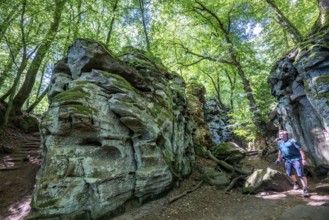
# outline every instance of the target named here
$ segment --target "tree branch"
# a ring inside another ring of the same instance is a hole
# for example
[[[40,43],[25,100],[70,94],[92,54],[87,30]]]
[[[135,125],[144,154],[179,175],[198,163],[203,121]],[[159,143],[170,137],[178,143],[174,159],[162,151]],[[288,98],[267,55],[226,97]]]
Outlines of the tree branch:
[[[214,62],[221,63],[225,64],[234,65],[234,63],[230,61],[223,59],[219,59],[219,58],[217,59],[213,57],[202,55],[191,51],[186,47],[182,44],[178,43],[174,43],[182,47],[185,51],[185,53],[190,54],[199,58],[202,58],[196,62],[193,63],[195,64],[203,60],[209,60]]]
[[[217,159],[208,149],[207,153],[208,151],[208,156],[217,163],[224,168],[231,171],[235,171],[241,174],[246,175],[250,175],[251,173],[237,168],[232,166],[224,161],[222,160]]]
[[[202,184],[203,182],[203,180],[201,181],[193,188],[191,190],[187,190],[183,192],[183,193],[173,197],[168,200],[169,204],[187,195],[187,194],[192,192],[199,188]]]

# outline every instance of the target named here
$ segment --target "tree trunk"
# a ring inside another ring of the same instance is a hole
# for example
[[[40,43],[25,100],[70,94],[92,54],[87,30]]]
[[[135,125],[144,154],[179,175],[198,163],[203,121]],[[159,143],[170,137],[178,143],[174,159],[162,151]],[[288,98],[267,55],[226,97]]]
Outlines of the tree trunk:
[[[6,98],[10,95],[13,89],[13,87],[11,87],[4,95],[0,97],[0,102],[4,102]]]
[[[19,6],[19,4],[15,5],[12,9],[8,14],[8,15],[3,21],[0,25],[0,43],[4,37],[6,32],[9,27],[11,22],[19,15],[19,11],[17,10]]]
[[[140,9],[142,18],[143,28],[145,36],[147,49],[148,52],[151,52],[150,43],[150,42],[147,29],[146,25],[145,14],[144,4],[144,0],[138,0],[139,2]]]
[[[280,26],[284,29],[288,31],[292,37],[293,41],[296,43],[301,42],[303,39],[303,37],[296,27],[287,19],[282,12],[277,6],[273,0],[266,0],[266,1],[272,8],[274,10],[279,21]]]
[[[319,15],[315,23],[311,29],[310,33],[312,34],[316,32],[321,28],[327,26],[328,26],[329,22],[329,0],[318,0],[319,14]]]
[[[78,11],[77,20],[74,26],[75,28],[73,35],[73,40],[76,40],[79,34],[79,27],[81,20],[81,16],[82,18],[81,14],[82,2],[81,0],[78,0],[78,8],[77,6]],[[71,27],[72,26],[68,27],[71,28]]]
[[[216,92],[216,96],[217,102],[220,108],[225,112],[226,112],[226,108],[224,104],[221,99],[220,88],[219,78],[217,74],[217,83],[214,79],[210,74],[206,72],[201,70],[203,73],[204,74],[210,79],[214,88]]]
[[[19,50],[17,49],[15,49],[11,54],[9,58],[8,59],[7,64],[6,64],[4,69],[0,76],[0,89],[3,85],[5,80],[9,77],[9,73],[13,66],[14,62],[17,57],[19,53]]]
[[[41,68],[40,84],[39,84],[36,96],[37,98],[39,95],[41,90],[42,84],[44,80],[43,80],[47,66],[47,64],[49,60],[50,59],[46,59],[42,67]]]
[[[109,45],[112,33],[115,20],[115,17],[118,5],[119,0],[115,0],[114,6],[113,6],[111,19],[109,28],[106,41],[106,46],[109,47]]]
[[[46,95],[49,90],[49,84],[48,86],[37,99],[32,105],[27,108],[26,112],[29,113],[34,110],[34,109],[41,101]]]
[[[16,90],[18,86],[21,75],[23,72],[27,64],[28,57],[27,54],[27,48],[25,35],[24,28],[24,20],[26,5],[26,1],[28,0],[24,0],[22,3],[22,8],[21,21],[20,25],[22,37],[23,49],[23,53],[22,60],[15,79],[12,88],[10,89],[11,91],[9,97],[8,105],[5,114],[4,119],[1,123],[0,121],[0,131],[2,131],[5,127],[6,129],[9,120],[9,116],[13,106],[13,101]]]
[[[53,22],[50,27],[47,34],[36,53],[32,62],[26,74],[26,76],[22,86],[15,97],[13,101],[13,106],[11,114],[15,115],[17,114],[21,114],[21,110],[24,103],[27,99],[30,94],[32,89],[35,82],[36,76],[42,62],[48,50],[56,35],[59,25],[62,13],[64,6],[66,0],[56,0],[56,5],[54,13]]]
[[[254,124],[258,127],[261,122],[261,119],[259,114],[260,112],[257,105],[249,82],[243,69],[241,64],[237,58],[237,53],[233,47],[233,43],[230,38],[229,31],[230,33],[230,24],[227,25],[227,28],[225,28],[224,24],[218,16],[212,11],[206,7],[200,2],[196,1],[196,3],[200,6],[201,6],[201,10],[204,11],[216,20],[218,27],[224,36],[224,38],[227,44],[227,49],[228,53],[233,65],[235,66],[242,81],[245,93],[246,93],[248,101],[249,101],[249,107],[250,111],[253,115]],[[200,10],[199,7],[195,9]],[[230,21],[230,19],[227,20]]]
[[[250,85],[249,81],[246,76],[244,71],[239,61],[238,62],[235,56],[231,54],[231,57],[234,63],[235,63],[235,67],[237,68],[238,74],[239,75],[241,79],[243,84],[244,90],[246,92],[247,98],[249,102],[250,106],[250,110],[254,115],[258,117],[257,112],[259,112],[258,107],[256,103],[256,101],[254,97],[253,92]]]
[[[225,68],[224,71],[226,75],[229,80],[230,84],[230,110],[233,111],[234,109],[234,102],[233,97],[235,88],[236,80],[236,72],[234,72],[234,74],[233,81],[229,74],[227,70]]]

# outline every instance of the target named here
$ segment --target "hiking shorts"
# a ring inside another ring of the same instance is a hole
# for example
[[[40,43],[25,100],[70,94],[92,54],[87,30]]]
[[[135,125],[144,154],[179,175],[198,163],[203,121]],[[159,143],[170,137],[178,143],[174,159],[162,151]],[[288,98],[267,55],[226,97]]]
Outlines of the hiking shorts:
[[[286,172],[289,177],[293,175],[293,168],[295,169],[298,176],[298,177],[302,177],[304,176],[303,169],[301,162],[301,160],[296,160],[292,161],[286,161],[285,164],[285,168]]]

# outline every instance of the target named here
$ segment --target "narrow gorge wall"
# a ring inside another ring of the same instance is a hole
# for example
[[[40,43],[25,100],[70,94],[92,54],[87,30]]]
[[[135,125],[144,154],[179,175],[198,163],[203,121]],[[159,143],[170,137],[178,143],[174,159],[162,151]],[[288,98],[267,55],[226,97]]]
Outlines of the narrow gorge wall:
[[[329,37],[328,31],[324,30],[312,36],[311,36],[302,43],[295,49],[278,61],[273,69],[269,78],[272,94],[279,100],[278,111],[279,121],[282,128],[286,129],[292,136],[296,138],[311,155],[316,165],[329,168],[329,137],[328,133],[329,125]]]
[[[185,87],[185,81],[178,75],[169,71],[155,58],[133,48],[128,48],[116,58],[100,44],[89,40],[79,39],[69,49],[66,57],[55,65],[51,82],[51,86],[49,94],[50,106],[43,119],[41,127],[42,137],[43,163],[38,175],[32,201],[32,211],[29,217],[33,219],[43,219],[59,217],[88,219],[110,216],[115,211],[124,209],[125,205],[131,201],[141,202],[158,195],[171,187],[175,179],[182,179],[190,174],[194,160],[194,153],[192,137],[192,128],[186,106]]]

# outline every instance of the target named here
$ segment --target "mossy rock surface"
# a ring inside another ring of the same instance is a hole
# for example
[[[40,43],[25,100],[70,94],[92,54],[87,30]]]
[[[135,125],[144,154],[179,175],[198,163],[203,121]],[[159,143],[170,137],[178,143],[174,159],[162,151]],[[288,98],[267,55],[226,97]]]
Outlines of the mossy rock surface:
[[[31,133],[40,131],[39,130],[39,124],[40,122],[38,118],[32,115],[25,115],[21,116],[18,116],[11,119],[11,120],[15,126],[19,128],[26,133]]]
[[[82,99],[88,99],[90,95],[83,89],[83,86],[77,86],[73,88],[62,92],[58,94],[54,97],[54,101],[60,102],[65,101],[74,101]]]
[[[235,145],[229,142],[226,143],[224,142],[219,144],[214,148],[213,152],[212,152],[214,156],[221,160],[223,160],[231,164],[235,164],[238,163],[244,158],[244,154],[238,149],[237,149]]]

